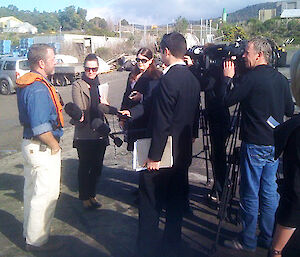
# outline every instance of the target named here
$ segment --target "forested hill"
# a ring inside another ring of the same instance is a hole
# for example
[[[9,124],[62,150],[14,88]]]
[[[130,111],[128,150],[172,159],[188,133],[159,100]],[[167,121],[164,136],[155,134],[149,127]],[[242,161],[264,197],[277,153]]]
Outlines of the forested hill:
[[[258,18],[258,16],[259,10],[264,9],[275,9],[276,7],[276,2],[266,2],[268,3],[264,3],[248,6],[235,12],[228,14],[227,21],[231,23],[232,22],[237,22],[249,20],[251,18]]]

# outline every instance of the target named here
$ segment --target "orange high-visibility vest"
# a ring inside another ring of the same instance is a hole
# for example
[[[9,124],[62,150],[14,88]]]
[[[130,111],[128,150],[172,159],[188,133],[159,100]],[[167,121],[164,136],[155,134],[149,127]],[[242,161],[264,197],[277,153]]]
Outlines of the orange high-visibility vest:
[[[37,73],[33,72],[28,72],[21,77],[16,80],[16,83],[19,88],[23,88],[37,81],[41,82],[43,84],[47,87],[51,97],[53,103],[56,109],[57,117],[57,123],[58,127],[64,127],[64,121],[62,111],[63,108],[55,89],[53,85],[46,79],[41,75]]]

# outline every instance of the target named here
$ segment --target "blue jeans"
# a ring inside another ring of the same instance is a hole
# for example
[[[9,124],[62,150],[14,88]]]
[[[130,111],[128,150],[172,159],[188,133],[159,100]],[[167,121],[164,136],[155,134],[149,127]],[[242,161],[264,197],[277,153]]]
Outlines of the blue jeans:
[[[241,216],[243,229],[241,233],[241,242],[245,248],[255,249],[257,244],[256,227],[257,227],[258,211],[260,214],[259,226],[260,230],[259,240],[266,246],[271,245],[273,230],[274,228],[275,214],[278,204],[279,196],[277,192],[276,174],[279,162],[274,160],[274,146],[268,146],[249,144],[243,142],[241,148],[241,172],[240,195],[240,200]]]

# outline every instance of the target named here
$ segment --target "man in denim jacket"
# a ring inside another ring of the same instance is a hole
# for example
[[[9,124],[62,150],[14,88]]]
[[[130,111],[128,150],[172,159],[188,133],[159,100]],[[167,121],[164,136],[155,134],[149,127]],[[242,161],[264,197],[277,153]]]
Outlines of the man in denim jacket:
[[[49,239],[50,227],[59,194],[60,182],[61,154],[61,149],[59,145],[59,140],[63,133],[62,129],[63,125],[62,106],[56,93],[54,88],[47,79],[48,76],[54,73],[55,58],[54,51],[49,45],[43,44],[35,44],[30,49],[28,53],[28,60],[31,71],[17,80],[17,94],[20,124],[23,126],[23,132],[22,151],[24,158],[24,175],[25,179],[24,190],[24,214],[23,235],[26,241],[26,250],[31,251],[56,250],[62,245]]]

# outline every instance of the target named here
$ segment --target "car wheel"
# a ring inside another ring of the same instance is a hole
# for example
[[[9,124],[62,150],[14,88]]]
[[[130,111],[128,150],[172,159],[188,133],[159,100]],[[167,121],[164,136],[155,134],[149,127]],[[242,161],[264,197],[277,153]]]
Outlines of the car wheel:
[[[12,94],[11,93],[10,85],[8,81],[4,79],[5,80],[1,80],[0,84],[0,88],[1,94],[6,95]]]

